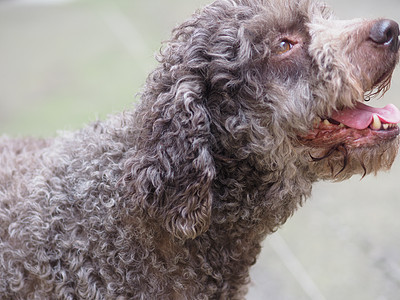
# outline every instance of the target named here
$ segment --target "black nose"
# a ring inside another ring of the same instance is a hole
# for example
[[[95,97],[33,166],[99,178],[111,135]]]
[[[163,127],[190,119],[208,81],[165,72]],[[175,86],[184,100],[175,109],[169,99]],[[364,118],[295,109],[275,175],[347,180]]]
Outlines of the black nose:
[[[393,52],[397,52],[399,49],[399,24],[392,20],[384,19],[376,22],[372,27],[370,31],[370,37],[372,41],[378,44],[383,45],[387,45]]]

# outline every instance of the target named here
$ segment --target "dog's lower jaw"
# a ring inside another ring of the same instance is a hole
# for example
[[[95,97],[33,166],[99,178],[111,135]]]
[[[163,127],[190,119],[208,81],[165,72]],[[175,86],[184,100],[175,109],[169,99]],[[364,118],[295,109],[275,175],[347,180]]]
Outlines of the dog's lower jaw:
[[[390,169],[398,153],[400,139],[398,135],[389,140],[380,142],[373,145],[354,147],[349,146],[343,143],[328,147],[306,147],[305,154],[308,158],[311,173],[319,180],[325,180],[342,181],[348,179],[354,175],[360,174],[363,177],[368,174],[376,174],[380,171],[386,171]]]
[[[330,117],[324,120],[317,118],[313,125],[313,128],[304,134],[299,134],[298,140],[301,145],[305,146],[305,152],[312,164],[313,171],[319,179],[329,179],[338,181],[350,178],[353,174],[360,174],[363,176],[370,173],[376,173],[380,170],[386,170],[390,168],[397,154],[399,142],[400,127],[396,124],[400,122],[400,111],[393,105],[388,105],[383,108],[376,108],[368,106],[360,102],[353,107],[333,112]]]
[[[299,138],[302,144],[317,148],[332,148],[341,145],[346,147],[346,149],[359,149],[373,147],[385,143],[389,143],[395,139],[400,133],[400,128],[394,124],[393,125],[385,124],[379,126],[389,125],[386,127],[378,130],[377,128],[367,128],[360,130],[344,126],[341,124],[338,125],[325,123],[317,128],[315,128],[306,135],[304,135]],[[375,126],[373,122],[371,126]]]

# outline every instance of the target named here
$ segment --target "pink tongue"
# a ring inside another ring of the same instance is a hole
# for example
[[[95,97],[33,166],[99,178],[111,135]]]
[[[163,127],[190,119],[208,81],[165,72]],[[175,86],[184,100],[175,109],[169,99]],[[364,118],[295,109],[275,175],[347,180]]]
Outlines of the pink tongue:
[[[368,106],[362,103],[358,103],[355,108],[351,109],[347,109],[340,111],[334,112],[331,118],[337,121],[342,123],[347,126],[356,129],[364,129],[368,127],[371,123],[373,119],[373,115],[375,114],[378,116],[382,123],[396,124],[400,122],[400,112],[398,108],[392,104],[388,104],[383,108],[376,108]]]

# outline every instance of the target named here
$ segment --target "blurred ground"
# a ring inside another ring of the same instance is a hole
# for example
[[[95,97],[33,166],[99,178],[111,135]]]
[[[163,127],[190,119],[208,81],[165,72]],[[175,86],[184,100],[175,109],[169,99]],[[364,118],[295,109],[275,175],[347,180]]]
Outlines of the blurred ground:
[[[146,75],[155,65],[154,55],[160,46],[160,41],[167,39],[172,27],[185,19],[194,9],[206,4],[207,0],[170,0],[166,1],[98,0],[0,0],[0,133],[19,135],[51,136],[58,129],[72,129],[80,127],[85,123],[130,106],[144,81]],[[314,188],[312,197],[279,232],[266,240],[259,261],[252,270],[253,282],[250,287],[249,300],[271,299],[276,300],[331,299],[395,300],[400,298],[400,193],[400,162],[397,160],[391,172],[362,180],[358,177],[343,183],[319,183]],[[341,18],[388,16],[400,22],[400,4],[399,0],[361,1],[330,0],[330,4]],[[383,106],[390,101],[400,106],[400,77],[398,71],[394,77],[391,91],[382,100],[374,101],[372,105]]]

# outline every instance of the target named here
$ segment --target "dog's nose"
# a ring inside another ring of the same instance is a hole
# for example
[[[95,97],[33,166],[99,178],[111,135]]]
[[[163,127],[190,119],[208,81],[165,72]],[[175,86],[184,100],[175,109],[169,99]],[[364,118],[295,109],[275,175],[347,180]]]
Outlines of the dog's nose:
[[[370,31],[370,37],[372,41],[378,44],[383,45],[387,45],[391,51],[396,52],[399,50],[399,25],[394,20],[383,19],[376,22],[372,27]]]

